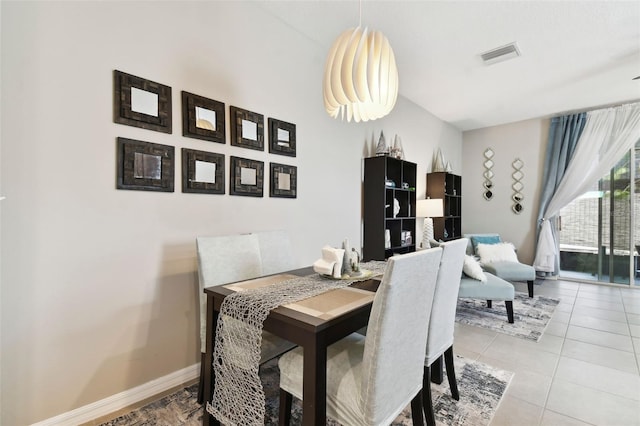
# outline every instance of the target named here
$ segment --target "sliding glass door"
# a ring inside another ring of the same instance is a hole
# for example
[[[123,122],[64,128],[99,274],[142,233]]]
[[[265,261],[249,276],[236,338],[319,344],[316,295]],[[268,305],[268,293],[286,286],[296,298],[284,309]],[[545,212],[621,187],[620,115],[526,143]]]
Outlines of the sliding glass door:
[[[640,141],[634,149],[626,154],[615,167],[587,192],[561,210],[558,226],[560,246],[560,261],[561,277],[574,278],[619,284],[640,285],[640,262],[639,258],[640,244],[640,154]]]

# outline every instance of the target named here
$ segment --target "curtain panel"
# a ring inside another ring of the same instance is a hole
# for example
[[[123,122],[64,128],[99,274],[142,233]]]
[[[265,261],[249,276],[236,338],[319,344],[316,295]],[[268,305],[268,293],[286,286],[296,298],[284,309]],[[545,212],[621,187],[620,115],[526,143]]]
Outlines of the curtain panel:
[[[539,216],[539,231],[534,266],[537,271],[557,275],[559,271],[559,244],[555,227],[555,219],[562,208],[584,193],[618,162],[626,152],[630,150],[640,138],[640,102],[616,107],[586,112],[586,121],[580,134],[578,124],[571,126],[567,125],[567,129],[573,128],[562,139],[566,142],[555,142],[557,134],[553,125],[550,129],[550,136],[545,165],[544,185]],[[567,146],[567,155],[562,154],[564,150],[555,147],[556,143],[571,145],[571,131],[577,139],[572,156]],[[555,190],[551,190],[552,185],[545,180],[556,180]],[[567,160],[563,174],[553,170],[561,168]]]

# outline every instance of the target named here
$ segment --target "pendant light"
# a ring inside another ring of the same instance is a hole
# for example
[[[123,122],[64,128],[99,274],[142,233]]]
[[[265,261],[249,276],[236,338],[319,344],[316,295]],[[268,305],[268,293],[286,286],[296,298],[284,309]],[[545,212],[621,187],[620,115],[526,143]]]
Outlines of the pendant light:
[[[388,114],[394,107],[398,92],[398,74],[393,51],[387,38],[380,31],[369,31],[366,26],[363,30],[360,26],[346,30],[336,39],[328,54],[324,72],[323,93],[325,108],[330,117],[346,119],[349,123],[352,119],[357,122],[378,119]]]

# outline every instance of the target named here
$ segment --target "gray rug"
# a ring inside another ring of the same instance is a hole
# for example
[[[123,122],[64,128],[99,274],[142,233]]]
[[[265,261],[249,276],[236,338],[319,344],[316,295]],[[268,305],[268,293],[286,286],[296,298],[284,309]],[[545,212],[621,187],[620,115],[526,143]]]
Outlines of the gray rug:
[[[525,293],[516,292],[513,303],[514,313],[514,324],[508,324],[505,303],[501,301],[494,301],[489,309],[485,300],[467,299],[459,299],[456,314],[456,322],[481,327],[513,336],[535,341],[539,340],[545,329],[560,300],[537,295],[530,299]]]
[[[437,422],[443,425],[463,425],[476,426],[489,424],[502,397],[514,373],[494,368],[479,362],[456,356],[455,362],[456,374],[461,401],[456,401],[451,398],[446,376],[441,385],[432,384],[433,403]],[[202,406],[197,403],[197,384],[178,391],[134,411],[102,424],[102,426],[146,425],[163,426],[177,426],[181,425],[196,426],[202,423]],[[261,376],[267,400],[265,425],[278,425],[279,373],[276,359],[265,364],[261,368]],[[291,425],[300,425],[302,409],[299,401],[294,397],[293,404]],[[408,406],[392,425],[412,425],[410,409]],[[339,424],[329,419],[326,424],[334,426]]]

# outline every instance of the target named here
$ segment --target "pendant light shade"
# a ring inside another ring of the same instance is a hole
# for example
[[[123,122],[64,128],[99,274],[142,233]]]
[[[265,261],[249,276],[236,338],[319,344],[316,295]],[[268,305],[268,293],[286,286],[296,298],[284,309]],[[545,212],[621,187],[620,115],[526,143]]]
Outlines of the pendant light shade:
[[[329,52],[325,67],[323,87],[323,93],[325,108],[328,114],[334,118],[340,117],[350,122],[353,118],[357,122],[378,119],[388,114],[393,108],[397,99],[398,87],[398,74],[393,51],[386,37],[381,32],[358,28],[344,31],[335,41]]]

